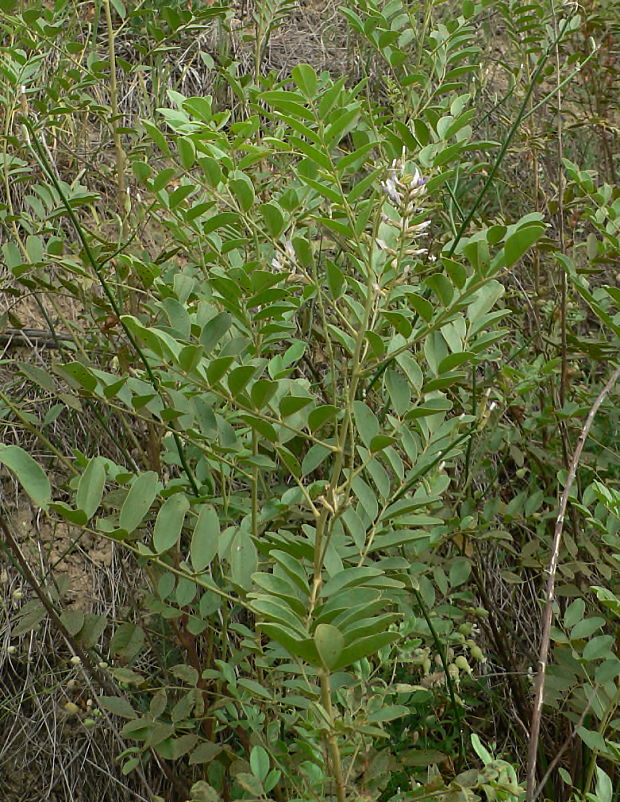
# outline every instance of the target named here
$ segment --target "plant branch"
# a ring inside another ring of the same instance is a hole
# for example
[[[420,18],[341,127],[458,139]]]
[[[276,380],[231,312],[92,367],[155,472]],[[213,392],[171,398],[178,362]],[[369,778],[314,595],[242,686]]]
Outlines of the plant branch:
[[[92,268],[115,315],[119,320],[126,337],[143,364],[147,376],[152,387],[165,403],[165,398],[158,380],[143,350],[139,345],[133,334],[122,318],[123,313],[104,276],[85,235],[81,225],[43,151],[31,123],[24,119],[23,121],[27,142],[37,162],[48,176],[58,193],[70,219],[83,246],[86,257]],[[184,447],[179,433],[171,421],[170,427],[181,464],[196,497],[200,495],[198,485],[188,462]]]
[[[330,731],[327,735],[327,744],[334,778],[336,786],[336,796],[337,802],[346,802],[346,789],[339,747],[336,734],[333,730],[334,720],[334,713],[331,698],[331,693],[329,675],[325,670],[322,670],[320,675],[321,695],[321,701],[330,721]]]
[[[538,663],[538,670],[535,684],[534,701],[531,722],[527,767],[527,789],[526,802],[535,802],[537,755],[541,724],[547,662],[550,647],[551,631],[553,619],[553,606],[555,598],[555,578],[557,571],[564,524],[571,489],[575,480],[580,458],[591,427],[597,411],[620,377],[620,366],[618,366],[597,397],[588,413],[571,460],[569,471],[561,497],[555,528],[548,573]]]

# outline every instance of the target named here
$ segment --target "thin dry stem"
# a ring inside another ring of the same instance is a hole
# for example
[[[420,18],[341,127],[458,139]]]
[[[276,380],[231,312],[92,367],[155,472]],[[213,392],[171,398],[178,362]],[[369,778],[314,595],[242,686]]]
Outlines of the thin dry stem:
[[[526,802],[535,802],[537,755],[541,724],[547,662],[550,646],[551,629],[553,620],[553,605],[555,598],[555,579],[557,571],[564,524],[571,489],[576,477],[577,470],[583,449],[598,409],[614,386],[620,376],[620,366],[618,366],[593,403],[581,431],[577,445],[574,451],[564,489],[562,493],[555,528],[547,581],[536,681],[528,753],[527,776],[527,791]]]

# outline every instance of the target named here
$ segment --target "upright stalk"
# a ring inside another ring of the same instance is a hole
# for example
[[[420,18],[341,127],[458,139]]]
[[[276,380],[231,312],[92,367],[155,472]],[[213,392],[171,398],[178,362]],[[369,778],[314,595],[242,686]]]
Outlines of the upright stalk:
[[[334,713],[331,698],[331,693],[329,673],[325,670],[321,670],[320,676],[321,698],[322,704],[327,714],[329,720],[330,730],[327,736],[327,745],[330,759],[332,766],[332,771],[336,788],[336,796],[337,802],[346,802],[346,791],[345,782],[338,740],[334,731]]]
[[[558,173],[557,177],[558,189],[557,223],[558,227],[558,245],[561,253],[565,253],[564,195],[564,160],[563,137],[563,98],[561,86],[560,39],[556,10],[554,6],[553,11],[553,20],[555,40],[554,51],[556,74],[557,106],[556,105],[557,133],[556,141]],[[565,405],[568,373],[567,320],[567,302],[568,276],[560,264],[559,269],[560,293],[560,322],[561,366],[559,396],[561,408]]]
[[[595,400],[588,414],[572,457],[564,488],[560,499],[558,515],[556,522],[549,566],[538,661],[538,672],[536,677],[528,754],[527,773],[527,789],[526,802],[534,802],[536,789],[536,776],[538,745],[541,725],[547,662],[549,653],[555,596],[555,579],[558,567],[561,542],[570,493],[575,480],[581,454],[597,411],[620,377],[620,368],[618,366]]]
[[[108,59],[110,74],[110,103],[112,115],[111,119],[116,163],[116,182],[117,208],[121,223],[121,233],[120,238],[124,240],[125,234],[127,211],[127,202],[125,173],[127,158],[123,147],[118,125],[120,118],[118,100],[118,92],[115,49],[115,33],[112,21],[110,0],[104,0],[104,5],[108,43]]]

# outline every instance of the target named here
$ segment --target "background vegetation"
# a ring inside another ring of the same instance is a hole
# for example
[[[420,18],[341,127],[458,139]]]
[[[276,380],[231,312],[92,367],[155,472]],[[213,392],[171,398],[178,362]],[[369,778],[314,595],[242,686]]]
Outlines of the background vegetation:
[[[620,325],[620,202],[617,185],[618,4],[610,0],[577,3],[371,0],[332,2],[15,2],[0,2],[2,318],[0,391],[2,490],[0,791],[4,800],[296,800],[617,802],[620,797],[620,484],[617,390]]]

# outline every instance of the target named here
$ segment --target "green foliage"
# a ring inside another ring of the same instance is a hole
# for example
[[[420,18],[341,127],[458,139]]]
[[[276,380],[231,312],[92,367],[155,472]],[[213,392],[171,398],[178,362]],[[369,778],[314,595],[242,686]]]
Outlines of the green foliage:
[[[581,425],[617,355],[619,294],[606,269],[619,258],[617,189],[566,159],[560,165],[560,196],[542,205],[539,184],[529,195],[504,189],[524,148],[521,131],[579,65],[571,52],[582,25],[571,5],[561,19],[550,5],[496,4],[516,64],[503,104],[504,124],[480,124],[485,79],[483,34],[491,2],[452,4],[350,1],[340,10],[363,74],[350,82],[298,62],[282,80],[264,68],[269,40],[295,11],[295,3],[258,2],[251,34],[253,70],[232,59],[233,11],[226,4],[107,6],[107,61],[100,60],[96,27],[86,38],[65,7],[2,10],[16,34],[2,54],[2,99],[8,111],[1,161],[7,199],[0,204],[4,258],[17,291],[53,299],[61,289],[78,311],[85,336],[69,338],[47,363],[15,365],[56,411],[43,419],[10,389],[0,395],[3,419],[18,422],[45,446],[45,457],[34,459],[26,445],[1,445],[0,461],[45,512],[132,554],[145,582],[132,616],[115,622],[56,602],[68,638],[93,653],[118,693],[98,696],[98,707],[121,721],[123,775],[153,766],[153,757],[182,765],[193,802],[221,799],[524,800],[516,769],[524,738],[502,693],[525,731],[530,711],[527,666],[535,664],[538,599],[557,517],[556,502]],[[610,800],[618,772],[618,568],[617,413],[607,401],[582,461],[561,557],[544,711],[553,725],[564,718],[586,749],[582,776],[557,775],[577,799]],[[190,93],[161,67],[166,50],[204,30],[218,46],[198,56],[217,75],[212,94]],[[99,184],[90,165],[54,163],[50,142],[79,129],[80,120],[96,120],[112,144]],[[63,449],[48,429],[58,416],[87,414],[99,428],[90,448]],[[139,112],[122,121],[116,81],[124,74],[142,88]],[[47,611],[38,601],[20,606],[12,635],[20,637],[41,625]],[[557,308],[547,308],[540,264],[563,286]],[[134,36],[135,64],[122,57],[116,40],[126,28]],[[568,212],[581,220],[569,250],[560,238]],[[43,56],[52,41],[59,52],[57,75],[44,74]],[[114,448],[97,447],[109,420],[118,428]],[[514,289],[532,264],[531,300]],[[570,384],[569,367],[585,355],[593,362]],[[501,689],[487,673],[491,660],[509,677]],[[533,332],[525,325],[521,306],[533,307]],[[104,102],[94,89],[114,75]]]

